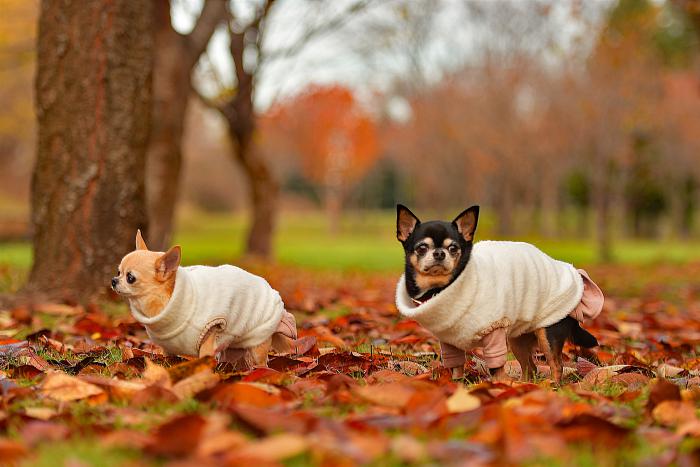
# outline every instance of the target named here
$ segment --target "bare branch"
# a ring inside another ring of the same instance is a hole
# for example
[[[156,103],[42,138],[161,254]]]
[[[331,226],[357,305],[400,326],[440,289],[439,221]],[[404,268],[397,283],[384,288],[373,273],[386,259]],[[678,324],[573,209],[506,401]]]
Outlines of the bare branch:
[[[358,0],[329,21],[322,24],[305,32],[295,43],[288,47],[271,51],[265,54],[265,63],[276,59],[289,57],[296,54],[302,50],[309,41],[332,31],[340,27],[348,21],[349,19],[365,10],[367,6],[371,3],[371,0]],[[261,59],[261,64],[264,62]]]
[[[196,61],[205,50],[215,30],[228,16],[228,12],[226,6],[227,0],[205,0],[201,13],[192,31],[186,36],[186,45],[189,55]]]

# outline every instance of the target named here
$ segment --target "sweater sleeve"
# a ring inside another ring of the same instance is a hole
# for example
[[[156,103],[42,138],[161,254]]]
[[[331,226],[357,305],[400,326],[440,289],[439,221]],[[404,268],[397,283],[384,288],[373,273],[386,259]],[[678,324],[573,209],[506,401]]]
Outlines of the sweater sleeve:
[[[484,358],[489,369],[502,367],[506,363],[507,347],[507,343],[506,328],[498,328],[483,337],[480,342],[483,347]]]
[[[443,363],[446,368],[454,368],[463,366],[466,361],[465,351],[454,346],[450,344],[440,341],[441,352],[442,356]]]

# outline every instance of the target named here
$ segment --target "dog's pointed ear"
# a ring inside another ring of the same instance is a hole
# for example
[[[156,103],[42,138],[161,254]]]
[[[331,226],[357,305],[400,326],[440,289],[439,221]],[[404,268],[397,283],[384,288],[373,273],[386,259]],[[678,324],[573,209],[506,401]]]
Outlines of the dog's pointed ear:
[[[475,232],[477,227],[479,212],[479,206],[475,205],[465,210],[456,217],[453,221],[453,225],[455,225],[461,235],[468,243],[473,241]]]
[[[171,248],[160,256],[155,262],[156,278],[160,281],[164,281],[170,278],[177,270],[180,264],[181,256],[181,247],[178,245]]]
[[[405,205],[397,204],[397,239],[402,243],[406,241],[410,235],[420,223],[420,221]]]
[[[136,250],[148,250],[148,248],[142,236],[140,229],[138,229],[136,235],[135,244],[136,246]]]

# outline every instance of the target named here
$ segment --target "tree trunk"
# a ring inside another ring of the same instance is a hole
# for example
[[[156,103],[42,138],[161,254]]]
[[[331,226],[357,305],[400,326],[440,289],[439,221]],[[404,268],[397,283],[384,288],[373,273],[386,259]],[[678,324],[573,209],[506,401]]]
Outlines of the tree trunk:
[[[34,262],[25,291],[61,299],[86,301],[105,289],[122,256],[133,248],[134,234],[137,228],[145,229],[147,222],[144,181],[145,156],[150,120],[151,79],[153,48],[151,3],[126,0],[79,2],[64,0],[44,0],[41,4],[37,52],[36,107],[38,118],[38,149],[32,184],[32,210]]]
[[[507,237],[512,234],[513,207],[513,190],[509,183],[509,179],[505,174],[501,179],[501,185],[498,189],[496,197],[497,224],[496,229],[497,234],[501,237]]]
[[[600,261],[607,263],[613,260],[611,232],[611,190],[610,176],[611,164],[599,164],[607,167],[602,167],[594,181],[594,200],[597,250]]]
[[[253,103],[254,97],[254,71],[249,71],[244,65],[243,55],[246,48],[246,41],[255,38],[254,42],[260,51],[259,28],[260,22],[265,16],[272,2],[269,0],[257,20],[243,32],[235,33],[229,28],[230,41],[230,52],[234,63],[237,81],[237,87],[235,95],[223,105],[217,108],[225,118],[233,144],[233,158],[240,163],[248,181],[251,206],[251,222],[246,244],[246,255],[265,258],[272,256],[272,239],[274,228],[278,194],[278,186],[266,160],[256,150],[253,138],[256,127],[256,116]]]
[[[205,49],[215,29],[226,16],[226,4],[224,0],[210,0],[204,3],[200,16],[192,32],[184,37],[171,27],[170,0],[156,0],[154,6],[156,35],[155,40],[156,53],[154,63],[152,124],[150,141],[147,156],[147,196],[150,227],[148,242],[152,249],[164,251],[170,245],[173,228],[175,208],[177,200],[182,162],[182,142],[185,116],[191,89],[191,71]]]
[[[239,93],[230,105],[221,110],[228,124],[230,136],[233,142],[233,157],[241,166],[245,173],[248,184],[251,207],[251,221],[246,242],[246,254],[257,257],[266,258],[272,256],[272,237],[275,225],[275,220],[278,186],[274,177],[265,160],[256,152],[252,139],[255,126],[255,119],[251,100],[250,105],[237,99],[241,92],[241,87],[239,82]]]

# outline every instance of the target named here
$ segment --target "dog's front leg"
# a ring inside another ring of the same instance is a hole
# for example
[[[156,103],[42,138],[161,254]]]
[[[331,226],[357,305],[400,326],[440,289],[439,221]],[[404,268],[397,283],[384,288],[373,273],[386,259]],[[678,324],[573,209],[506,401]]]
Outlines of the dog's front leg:
[[[268,354],[270,350],[272,342],[272,338],[268,338],[267,340],[260,344],[252,348],[246,349],[244,358],[247,365],[250,368],[257,366],[266,366],[267,362]]]
[[[563,370],[560,362],[560,358],[558,358],[554,355],[553,350],[547,337],[545,328],[541,328],[534,331],[536,338],[537,336],[538,346],[545,356],[547,362],[550,367],[551,374],[557,386],[561,384]]]
[[[204,339],[203,339],[199,349],[199,357],[201,358],[205,356],[214,356],[217,351],[216,344],[216,340],[217,334],[213,328],[208,331],[208,332]]]

